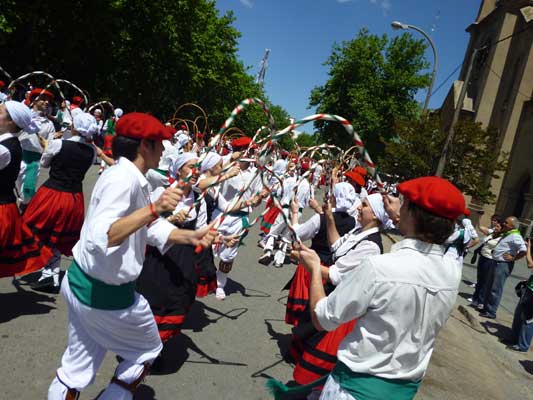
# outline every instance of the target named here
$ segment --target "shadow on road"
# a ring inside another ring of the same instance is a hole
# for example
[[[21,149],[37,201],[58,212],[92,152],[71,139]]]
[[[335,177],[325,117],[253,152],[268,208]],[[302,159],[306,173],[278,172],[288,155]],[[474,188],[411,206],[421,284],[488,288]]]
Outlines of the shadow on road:
[[[135,400],[157,400],[155,396],[155,391],[149,386],[145,384],[141,384],[138,388],[133,398]]]
[[[20,285],[16,285],[16,292],[0,294],[0,304],[5,305],[0,308],[0,323],[4,323],[23,315],[31,315],[46,314],[57,307],[46,304],[42,304],[42,302],[53,303],[56,301],[55,297],[35,292],[31,290],[24,290]]]
[[[209,355],[197,346],[191,338],[184,334],[180,334],[165,343],[159,359],[154,363],[151,375],[164,375],[176,373],[181,368],[185,362],[191,363],[202,364],[219,365],[224,366],[228,365],[235,366],[247,366],[247,364],[221,360]],[[201,360],[189,360],[190,353],[189,350],[191,350],[200,356]]]
[[[529,360],[520,360],[519,362],[527,373],[533,375],[533,361]]]
[[[512,333],[512,329],[509,327],[496,322],[490,321],[484,321],[486,322],[481,322],[481,324],[489,334],[493,335],[500,339],[507,340],[511,337]]]
[[[191,330],[194,332],[201,332],[205,327],[218,321],[223,318],[227,318],[233,320],[237,320],[242,315],[248,311],[248,308],[236,308],[226,312],[220,311],[212,307],[206,305],[200,301],[195,301],[191,307],[190,311],[188,313],[181,330]],[[207,312],[215,314],[215,318],[210,317]]]
[[[243,297],[262,297],[267,298],[272,296],[268,293],[256,289],[246,288],[241,284],[229,278],[228,279],[225,288],[226,295],[228,295],[236,293],[240,293]]]

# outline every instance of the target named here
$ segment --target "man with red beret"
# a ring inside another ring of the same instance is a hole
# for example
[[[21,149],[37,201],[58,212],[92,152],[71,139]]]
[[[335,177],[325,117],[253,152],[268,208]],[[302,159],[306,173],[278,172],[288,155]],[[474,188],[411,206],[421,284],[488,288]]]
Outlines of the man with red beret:
[[[446,180],[436,177],[424,177],[404,182],[397,187],[404,198],[400,210],[399,229],[406,238],[393,246],[390,253],[367,258],[343,280],[329,296],[325,296],[319,259],[316,253],[302,245],[297,245],[294,252],[311,274],[310,293],[310,307],[313,324],[319,330],[333,330],[342,324],[357,318],[357,324],[339,346],[337,364],[328,379],[319,399],[397,399],[408,400],[414,398],[427,369],[438,333],[446,321],[455,303],[461,277],[461,267],[453,258],[444,256],[446,248],[442,245],[453,231],[455,219],[465,210],[465,201],[460,191]],[[316,381],[311,386],[318,386]]]
[[[36,188],[40,167],[39,163],[43,152],[43,142],[54,138],[55,128],[52,122],[48,117],[49,105],[54,99],[53,94],[47,90],[36,88],[30,92],[29,98],[32,103],[32,120],[39,128],[38,133],[32,133],[24,131],[19,136],[20,143],[23,151],[21,167],[17,183],[21,200],[21,209],[24,210],[36,192]]]
[[[169,131],[154,117],[141,113],[129,113],[119,120],[116,126],[117,135],[113,143],[113,153],[117,161],[115,166],[105,171],[94,187],[79,241],[73,248],[73,261],[63,280],[61,290],[69,309],[69,326],[68,345],[48,393],[48,400],[78,399],[79,392],[93,381],[107,351],[117,354],[121,359],[109,386],[99,397],[100,400],[130,400],[138,386],[148,372],[149,366],[163,348],[154,318],[146,299],[135,291],[135,282],[141,271],[147,245],[156,246],[163,255],[173,243],[209,246],[213,235],[207,233],[209,227],[195,231],[178,229],[159,215],[173,210],[182,196],[181,189],[167,188],[158,199],[151,199],[147,181],[144,175],[148,169],[157,167],[163,149],[162,140],[170,138]]]

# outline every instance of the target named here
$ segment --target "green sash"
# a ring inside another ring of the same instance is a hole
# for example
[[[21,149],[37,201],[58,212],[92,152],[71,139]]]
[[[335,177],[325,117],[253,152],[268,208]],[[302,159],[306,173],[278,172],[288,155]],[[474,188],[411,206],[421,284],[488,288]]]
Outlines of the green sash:
[[[134,281],[119,285],[110,285],[92,277],[85,273],[74,260],[68,270],[67,275],[70,288],[75,297],[82,303],[92,308],[103,310],[120,310],[130,307],[135,302],[135,283]]]
[[[372,375],[353,372],[346,365],[339,361],[337,361],[336,365],[331,374],[331,375],[341,387],[357,400],[412,400],[415,396],[421,384],[421,380],[416,382],[398,379],[384,379]]]
[[[24,199],[29,201],[36,193],[37,179],[38,181],[39,162],[41,157],[41,153],[24,150],[22,152],[22,159],[26,164],[26,168],[24,176],[23,187],[23,195]]]

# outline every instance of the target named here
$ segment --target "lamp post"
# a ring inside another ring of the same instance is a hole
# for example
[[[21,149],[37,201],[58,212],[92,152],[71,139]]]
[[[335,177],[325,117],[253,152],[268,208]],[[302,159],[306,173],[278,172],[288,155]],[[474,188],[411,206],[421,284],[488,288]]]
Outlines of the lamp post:
[[[427,33],[418,27],[413,25],[407,24],[402,23],[398,21],[394,21],[390,24],[392,28],[397,30],[399,29],[406,30],[411,29],[416,31],[422,34],[429,42],[433,52],[434,56],[434,62],[432,75],[431,80],[423,108],[423,113],[427,110],[433,87],[437,69],[438,61],[436,49],[435,44]]]

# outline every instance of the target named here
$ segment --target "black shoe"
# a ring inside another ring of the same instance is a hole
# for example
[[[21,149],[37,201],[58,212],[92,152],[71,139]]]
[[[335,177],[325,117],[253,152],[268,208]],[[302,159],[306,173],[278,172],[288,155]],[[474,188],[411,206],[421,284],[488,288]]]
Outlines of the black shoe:
[[[529,352],[527,351],[521,350],[518,345],[512,345],[510,346],[506,346],[506,349],[516,352],[525,353]]]
[[[274,256],[270,253],[266,253],[258,259],[258,263],[259,263],[266,266],[270,265],[270,264],[273,260]]]
[[[44,279],[33,282],[28,286],[33,289],[39,289],[58,288],[59,290],[59,285],[54,285],[54,280],[52,276],[45,278]]]
[[[481,312],[479,314],[480,318],[481,317],[489,319],[496,319],[496,316],[494,316],[485,311]]]

